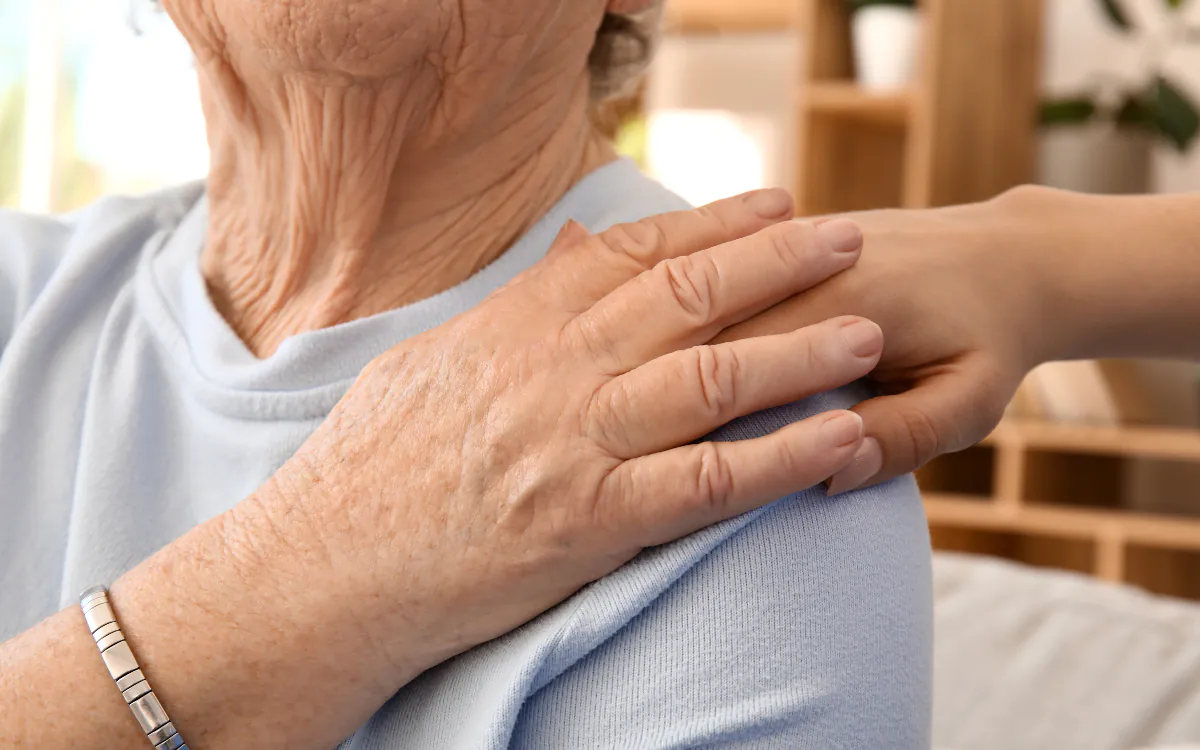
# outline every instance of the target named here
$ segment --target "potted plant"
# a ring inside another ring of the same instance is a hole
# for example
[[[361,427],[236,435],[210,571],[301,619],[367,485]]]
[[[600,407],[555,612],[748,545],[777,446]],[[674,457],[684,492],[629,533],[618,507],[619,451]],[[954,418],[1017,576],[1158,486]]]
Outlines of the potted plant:
[[[916,66],[919,37],[919,20],[915,0],[847,0],[851,13],[852,44],[858,84],[867,90],[883,92],[904,89],[912,82]]]
[[[1141,44],[1145,66],[1124,76],[1094,76],[1076,93],[1043,101],[1040,114],[1039,182],[1057,187],[1095,193],[1141,193],[1150,190],[1150,151],[1156,143],[1164,143],[1182,154],[1190,149],[1200,131],[1200,110],[1183,87],[1172,81],[1161,62],[1175,45],[1191,43],[1200,37],[1200,29],[1191,26],[1177,10],[1185,4],[1183,0],[1162,0],[1168,15],[1165,33],[1151,33],[1132,22],[1120,0],[1098,0],[1098,10],[1116,31]]]

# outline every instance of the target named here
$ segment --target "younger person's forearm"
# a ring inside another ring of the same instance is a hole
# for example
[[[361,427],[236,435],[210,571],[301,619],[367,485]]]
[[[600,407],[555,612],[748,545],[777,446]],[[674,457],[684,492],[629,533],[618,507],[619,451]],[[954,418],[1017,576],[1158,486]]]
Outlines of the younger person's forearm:
[[[1155,357],[1200,360],[1200,195],[1122,196],[1095,196],[1032,187],[1019,199],[1027,231],[1034,239],[1026,249],[1032,277],[1016,282],[1040,284],[1044,307],[1037,312],[1045,329],[1043,360],[1116,357]]]

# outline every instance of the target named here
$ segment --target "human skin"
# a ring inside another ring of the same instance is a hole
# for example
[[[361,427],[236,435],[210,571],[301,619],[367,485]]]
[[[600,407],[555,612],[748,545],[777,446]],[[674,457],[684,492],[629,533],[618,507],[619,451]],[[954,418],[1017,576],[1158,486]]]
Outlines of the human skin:
[[[215,305],[251,350],[265,357],[287,336],[392,309],[447,289],[491,262],[543,214],[579,178],[615,157],[609,144],[589,123],[587,57],[604,11],[635,11],[653,0],[610,0],[435,3],[431,0],[322,0],[261,3],[248,0],[169,0],[163,4],[188,41],[196,57],[211,155],[207,192],[211,225],[201,264]]]
[[[1023,377],[1036,365],[1053,360],[1114,357],[1155,357],[1200,360],[1200,195],[1100,196],[1025,185],[984,203],[936,209],[872,211],[847,215],[860,225],[865,235],[864,257],[855,267],[815,289],[722,334],[722,340],[788,330],[835,315],[855,314],[869,317],[883,328],[886,343],[879,368],[871,375],[887,394],[854,407],[864,420],[867,439],[853,463],[829,483],[832,495],[909,472],[939,455],[971,446],[995,427]]]
[[[817,483],[845,465],[861,442],[861,420],[850,411],[829,412],[751,441],[690,443],[736,416],[797,400],[866,375],[883,346],[878,326],[859,318],[838,318],[797,332],[704,346],[718,331],[847,267],[856,260],[862,237],[848,221],[814,226],[770,219],[791,201],[771,191],[613,229],[595,237],[569,225],[548,257],[470,311],[385,353],[370,364],[326,421],[265,485],[228,512],[195,528],[115,581],[109,595],[128,641],[183,736],[198,747],[332,748],[415,675],[453,655],[502,634],[623,564],[641,551]],[[77,608],[70,607],[0,646],[0,744],[10,747],[134,747],[144,741],[105,671]]]
[[[329,417],[272,479],[229,511],[195,528],[113,582],[109,594],[126,638],[177,727],[193,747],[329,748],[348,735],[400,687],[433,664],[512,629],[651,546],[817,483],[845,465],[861,442],[861,420],[848,411],[821,415],[757,440],[723,444],[692,442],[733,417],[851,382],[872,369],[882,345],[877,325],[845,317],[809,329],[713,347],[704,344],[721,330],[854,264],[862,236],[848,221],[814,226],[791,222],[792,200],[782,191],[761,191],[701,209],[614,228],[597,237],[568,224],[545,260],[470,311],[381,355],[368,366]],[[613,156],[588,124],[586,57],[605,2],[365,2],[260,3],[247,0],[178,0],[166,6],[195,50],[212,152],[203,271],[215,306],[253,351],[266,357],[288,336],[396,307],[451,287],[496,257],[576,181]],[[0,746],[45,748],[136,747],[145,741],[104,668],[77,608],[69,607],[0,646]]]

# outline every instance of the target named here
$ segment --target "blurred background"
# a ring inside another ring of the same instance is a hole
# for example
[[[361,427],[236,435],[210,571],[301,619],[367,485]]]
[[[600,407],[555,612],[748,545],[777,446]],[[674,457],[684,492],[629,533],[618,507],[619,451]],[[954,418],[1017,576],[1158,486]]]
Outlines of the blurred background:
[[[81,206],[106,193],[143,191],[204,176],[207,168],[207,149],[189,50],[164,15],[153,11],[151,4],[126,0],[0,0],[0,144],[0,205],[39,211],[67,211]]]
[[[623,152],[694,204],[769,184],[791,188],[803,215],[896,206],[924,207],[988,199],[1012,185],[1031,182],[1090,192],[1122,193],[1200,191],[1200,1],[1160,0],[668,0],[668,32],[648,79],[635,95],[596,114]],[[1200,391],[1198,366],[1154,361],[1104,361],[1048,364],[1031,374],[999,429],[979,447],[938,460],[920,475],[935,548],[938,641],[935,740],[947,747],[1121,747],[1200,740]],[[137,0],[0,0],[0,206],[33,211],[70,211],[105,193],[144,191],[205,175],[207,152],[189,51],[165,17]],[[1118,738],[1099,731],[1090,745],[1071,723],[1070,707],[1085,703],[1095,715],[1134,716]],[[1053,705],[1063,710],[1064,731],[1017,729],[1014,717]],[[1130,247],[1130,263],[1146,262],[1153,248]],[[1056,737],[1059,744],[1007,741],[1017,737]]]

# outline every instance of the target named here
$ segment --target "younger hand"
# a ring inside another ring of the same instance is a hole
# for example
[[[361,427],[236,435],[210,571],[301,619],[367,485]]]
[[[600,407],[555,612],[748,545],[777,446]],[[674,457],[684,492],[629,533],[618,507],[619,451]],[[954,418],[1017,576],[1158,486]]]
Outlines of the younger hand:
[[[847,215],[864,230],[864,250],[859,263],[815,288],[723,333],[719,340],[776,333],[801,327],[836,315],[861,315],[879,324],[884,333],[884,351],[872,378],[884,395],[854,407],[863,418],[866,438],[852,464],[829,481],[829,493],[835,494],[911,472],[941,454],[965,449],[985,437],[997,424],[1025,373],[1039,362],[1043,332],[1041,287],[1027,259],[1041,240],[1037,227],[1019,217],[1029,213],[1010,210],[1021,197],[1009,194],[985,203],[927,210],[882,210]]]

